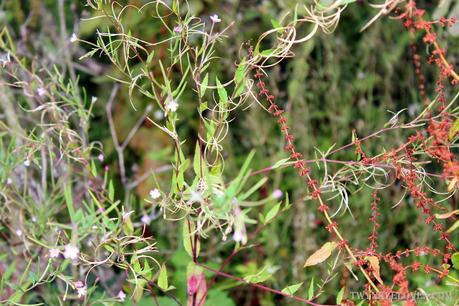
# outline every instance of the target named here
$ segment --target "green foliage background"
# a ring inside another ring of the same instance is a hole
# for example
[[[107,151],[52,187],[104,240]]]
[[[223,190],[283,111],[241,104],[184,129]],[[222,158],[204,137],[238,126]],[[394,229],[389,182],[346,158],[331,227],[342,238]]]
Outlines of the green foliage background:
[[[352,130],[360,136],[368,135],[384,126],[395,113],[404,108],[399,120],[408,121],[418,115],[422,105],[409,47],[412,40],[400,21],[380,18],[365,32],[358,31],[373,15],[374,11],[362,1],[358,1],[345,10],[336,31],[331,34],[319,33],[311,41],[294,47],[295,58],[287,59],[270,70],[268,84],[278,98],[278,103],[287,110],[292,130],[298,135],[297,146],[307,159],[313,159],[334,145],[339,147],[352,141]],[[154,178],[146,180],[127,196],[123,190],[117,167],[117,159],[105,112],[105,106],[113,86],[113,80],[106,75],[119,76],[115,68],[102,56],[77,60],[89,50],[84,44],[67,45],[60,35],[58,0],[4,0],[0,5],[0,24],[10,30],[21,54],[30,57],[51,69],[53,65],[64,66],[67,53],[78,74],[80,90],[98,98],[89,123],[89,141],[101,142],[105,158],[104,164],[96,165],[101,172],[105,164],[110,167],[109,176],[114,182],[115,198],[130,202],[136,222],[148,207],[143,200],[156,185]],[[298,293],[305,296],[313,278],[317,284],[330,267],[325,264],[312,269],[302,268],[306,258],[330,238],[320,225],[321,220],[312,201],[305,199],[307,192],[302,182],[290,168],[266,173],[269,179],[256,196],[262,199],[278,188],[289,196],[292,207],[257,235],[257,245],[237,254],[225,270],[242,277],[268,264],[276,270],[266,283],[279,289],[295,283],[305,282]],[[292,12],[299,1],[201,1],[189,0],[191,13],[208,22],[211,14],[218,14],[222,20],[221,27],[234,23],[225,34],[229,37],[218,45],[219,64],[211,68],[221,81],[231,79],[234,74],[234,62],[241,60],[240,47],[244,42],[254,40],[288,12]],[[286,157],[277,124],[255,102],[246,109],[232,113],[229,133],[224,143],[225,177],[234,178],[250,151],[256,151],[250,167],[255,170],[265,168]],[[404,190],[395,187],[382,191],[381,241],[380,249],[388,251],[412,246],[412,242],[430,244],[435,234],[423,222],[418,213],[409,207],[409,198],[405,198],[399,206],[392,208],[403,196]],[[174,294],[182,301],[186,300],[186,267],[189,259],[181,243],[181,223],[165,222],[160,218],[151,223],[149,233],[157,242],[158,260],[168,262],[169,283],[176,287]],[[131,141],[125,154],[129,176],[139,176],[148,170],[166,164],[172,159],[172,142],[148,122],[143,122],[138,132]],[[352,216],[343,209],[337,214],[343,233],[354,246],[365,247],[371,228],[367,221],[370,214],[371,190],[359,190],[358,186],[348,185],[347,190]],[[296,305],[293,301],[238,284],[220,277],[210,292],[207,304],[223,306],[238,305]],[[82,1],[65,1],[66,40],[74,31],[81,40],[94,41],[96,30],[109,26],[103,18],[82,22],[92,14]],[[187,89],[180,99],[178,133],[186,142],[183,147],[186,154],[193,155],[199,121],[193,91]],[[121,87],[119,97],[113,110],[117,136],[122,140],[151,101],[142,96],[135,95],[136,112],[128,101],[128,87]],[[135,36],[151,42],[159,41],[166,35],[157,20],[146,14],[132,14],[125,25]],[[230,242],[221,243],[222,235],[211,235],[202,242],[200,260],[217,269],[234,247]],[[380,153],[381,147],[395,147],[407,134],[402,129],[381,135],[363,147],[369,155]],[[58,305],[58,300],[52,297],[58,290],[52,283],[23,296],[22,303],[33,303],[45,300],[51,305]],[[439,36],[443,46],[447,48],[450,62],[456,64],[459,52],[458,32],[441,30]],[[320,302],[333,303],[340,286],[341,271],[334,271],[330,277],[337,276],[325,287]],[[433,97],[437,71],[427,63],[422,68],[426,78],[428,96]],[[428,14],[438,14],[438,1],[419,1],[418,6],[426,8]],[[157,174],[156,180],[163,191],[170,187],[170,172]],[[334,159],[351,160],[357,159],[352,148],[334,155]],[[425,64],[428,56],[419,36],[414,41]],[[412,280],[416,286],[424,287],[431,279],[420,274]],[[107,282],[117,287],[121,276],[115,269],[107,273],[113,278]],[[160,305],[175,305],[171,299],[159,294]],[[456,14],[459,9],[452,1],[444,14]],[[257,209],[257,213],[267,214],[274,202]],[[427,285],[431,290],[446,290],[442,283]],[[152,305],[151,297],[144,297],[138,305]],[[0,270],[8,268],[10,258],[5,255]],[[450,199],[452,206],[457,208],[457,195]],[[124,1],[134,5],[142,5],[140,0]],[[157,53],[158,58],[168,55],[165,49]],[[339,166],[330,164],[328,170],[333,173]],[[93,294],[94,298],[103,294],[98,288]],[[340,201],[332,201],[334,210],[338,208]],[[315,167],[314,172],[323,173],[324,168]],[[182,76],[177,73],[174,77],[178,83]],[[247,230],[254,232],[258,225],[254,225]],[[248,185],[255,183],[257,178],[252,178]],[[213,274],[205,272],[209,280]]]

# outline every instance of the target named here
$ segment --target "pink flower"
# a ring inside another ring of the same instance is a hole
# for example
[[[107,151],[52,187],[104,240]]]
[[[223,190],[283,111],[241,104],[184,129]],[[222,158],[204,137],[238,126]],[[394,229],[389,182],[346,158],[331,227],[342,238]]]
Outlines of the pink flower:
[[[213,23],[217,23],[221,22],[221,20],[217,14],[213,14],[215,15],[210,16],[210,18]]]
[[[273,191],[272,196],[273,197],[276,199],[277,199],[281,198],[283,194],[281,190],[279,189],[277,189]]]
[[[126,297],[126,295],[122,290],[120,291],[119,292],[117,296],[120,301],[124,302]]]
[[[188,295],[192,295],[196,293],[199,287],[200,277],[200,275],[193,275],[188,279],[187,284],[187,291]]]
[[[65,246],[63,254],[65,258],[73,260],[75,260],[78,258],[80,250],[75,246],[69,244]]]
[[[87,292],[87,288],[82,281],[78,281],[74,283],[77,290],[78,297],[80,298],[86,296]]]
[[[174,27],[174,32],[177,33],[181,33],[183,29],[182,26],[178,25]]]
[[[49,257],[52,258],[57,258],[59,256],[60,252],[60,250],[58,249],[50,249],[49,252]]]

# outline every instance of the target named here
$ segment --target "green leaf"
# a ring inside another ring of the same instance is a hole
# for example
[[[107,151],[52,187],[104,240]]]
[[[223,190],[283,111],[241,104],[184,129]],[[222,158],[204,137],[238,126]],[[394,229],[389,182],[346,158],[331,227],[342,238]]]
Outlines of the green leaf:
[[[263,282],[270,278],[275,271],[276,269],[275,267],[266,265],[260,270],[254,274],[248,275],[244,277],[244,281],[251,283],[258,283]]]
[[[459,270],[459,252],[457,252],[453,254],[451,258],[453,265],[454,269]]]
[[[300,283],[288,286],[283,289],[282,288],[282,292],[292,295],[302,286],[303,282],[300,282]]]
[[[266,49],[268,50],[264,50],[259,54],[263,56],[268,56],[272,54],[277,50],[275,49]]]
[[[167,290],[169,286],[168,283],[167,267],[163,264],[161,267],[160,272],[158,277],[158,281],[157,283],[160,288],[164,290]]]
[[[339,3],[340,5],[344,5],[356,2],[356,0],[340,0]]]
[[[280,160],[275,163],[271,168],[271,169],[275,169],[280,167],[286,164],[290,159],[291,158],[287,158]]]
[[[97,168],[95,163],[93,159],[91,162],[91,172],[94,177],[97,177]]]
[[[308,299],[312,299],[314,296],[314,278],[313,278],[310,284],[308,291]]]
[[[274,28],[278,28],[282,27],[278,20],[274,19],[272,19],[270,20],[273,27]]]
[[[185,220],[183,227],[183,235],[182,237],[185,250],[188,254],[189,256],[193,258],[193,249],[195,248],[196,257],[200,256],[199,255],[200,249],[200,244],[199,239],[195,240],[195,236],[194,232],[195,230],[195,226],[193,222],[191,221]],[[196,248],[194,244],[196,240]]]
[[[204,96],[207,88],[208,82],[208,74],[207,72],[204,78],[201,83],[200,93],[201,99]]]
[[[228,296],[228,293],[220,289],[213,289],[209,290],[208,295],[206,301],[206,305],[230,306],[235,306],[235,304],[233,300]]]
[[[338,293],[338,294],[336,298],[336,304],[339,305],[341,304],[343,298],[344,292],[344,286]]]
[[[153,59],[155,54],[153,50],[148,56],[146,62],[148,64],[150,64],[151,63]]]
[[[449,131],[449,136],[448,134],[449,140],[452,140],[456,135],[459,131],[459,118],[457,118],[454,122]]]
[[[247,65],[246,64],[243,59],[241,64],[237,67],[235,74],[235,82],[236,84],[240,84],[243,81],[245,76],[246,70]]]
[[[249,189],[249,190],[239,197],[237,198],[241,201],[243,201],[249,197],[262,186],[263,186],[268,179],[267,177],[264,177],[261,179]]]
[[[236,88],[235,87],[234,97],[237,97],[241,95],[244,90],[245,86],[244,79],[246,72],[247,64],[246,66],[245,59],[244,59],[241,64],[237,67],[235,74],[235,77],[234,77]]]
[[[196,142],[195,151],[193,162],[193,168],[196,175],[200,177],[201,175],[201,166],[200,168],[201,162],[201,153],[200,149],[199,142]]]
[[[219,102],[225,104],[228,100],[228,96],[226,90],[219,80],[220,79],[216,78],[217,90],[219,98]]]
[[[269,210],[264,219],[264,224],[266,224],[270,222],[277,214],[278,213],[280,208],[281,202],[279,202],[273,207]]]
[[[108,196],[111,202],[112,201],[114,200],[114,190],[113,181],[111,180],[110,179],[108,191]]]
[[[199,112],[202,113],[208,109],[208,105],[207,102],[204,102],[200,104],[199,107]]]
[[[72,223],[75,223],[75,212],[73,204],[73,200],[71,187],[70,184],[66,184],[64,187],[64,193],[65,201],[67,205],[68,213],[69,211],[70,218],[72,221]]]
[[[459,220],[455,220],[457,221],[446,231],[449,233],[453,232],[454,231],[459,228]]]

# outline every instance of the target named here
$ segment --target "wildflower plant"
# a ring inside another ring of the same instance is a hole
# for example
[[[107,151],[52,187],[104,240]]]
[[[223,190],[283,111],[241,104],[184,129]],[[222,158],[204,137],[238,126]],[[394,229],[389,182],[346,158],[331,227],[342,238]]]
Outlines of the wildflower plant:
[[[231,298],[245,300],[232,289],[242,285],[253,290],[268,305],[289,301],[300,304],[391,305],[395,293],[405,306],[419,303],[413,291],[425,292],[419,274],[451,292],[458,286],[457,220],[456,191],[459,185],[459,167],[455,152],[459,129],[456,87],[459,77],[442,41],[440,30],[456,25],[455,17],[433,19],[413,1],[391,0],[368,6],[372,15],[360,29],[368,32],[387,16],[407,31],[418,90],[416,115],[409,117],[406,109],[395,109],[382,126],[363,137],[358,126],[346,132],[346,139],[304,150],[304,143],[314,142],[313,136],[302,132],[295,106],[283,96],[278,73],[286,63],[300,60],[296,53],[309,53],[315,37],[331,38],[343,15],[356,1],[312,1],[294,6],[282,19],[271,19],[271,28],[241,43],[232,54],[224,49],[237,34],[237,22],[218,14],[194,15],[192,4],[185,1],[154,1],[126,4],[121,1],[87,0],[81,22],[82,33],[67,31],[64,2],[59,0],[60,37],[63,59],[42,60],[31,54],[8,25],[0,32],[0,95],[2,116],[0,120],[1,241],[0,292],[1,303],[15,305],[134,305],[145,303],[160,305],[235,305]],[[93,60],[110,67],[92,77],[102,84],[101,96],[88,94],[76,68]],[[301,250],[291,265],[281,261],[286,248],[272,237],[273,228],[283,233],[293,232],[289,247]],[[390,235],[397,236],[397,214],[405,216],[410,239],[390,240]],[[101,141],[97,127],[101,112],[109,141]],[[155,33],[147,37],[134,21],[145,20]],[[264,249],[279,249],[279,257],[263,256]],[[417,53],[420,42],[427,48],[426,61]],[[147,130],[154,130],[154,138],[138,138]],[[122,105],[128,105],[128,116],[119,116]],[[366,301],[353,296],[356,290],[365,293]],[[281,176],[296,177],[287,183],[280,182]],[[426,75],[437,77],[428,88]],[[259,128],[238,133],[242,128],[253,125]],[[258,143],[275,143],[267,151]],[[145,157],[131,148],[144,148]],[[355,229],[366,233],[360,238]]]

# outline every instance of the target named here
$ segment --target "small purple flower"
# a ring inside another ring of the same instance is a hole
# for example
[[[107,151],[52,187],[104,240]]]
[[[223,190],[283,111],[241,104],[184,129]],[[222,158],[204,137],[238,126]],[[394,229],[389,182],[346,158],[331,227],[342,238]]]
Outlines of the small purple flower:
[[[119,292],[117,296],[120,301],[124,302],[126,297],[126,295],[122,290],[120,291]]]
[[[143,215],[141,218],[141,222],[146,225],[150,224],[151,222],[151,218],[147,215]]]
[[[181,33],[183,29],[181,25],[178,25],[174,27],[174,32],[177,33]]]
[[[100,162],[103,162],[104,160],[104,155],[103,154],[99,154],[98,157],[97,157]]]
[[[221,20],[217,14],[213,14],[215,15],[211,15],[210,18],[213,23],[217,23],[221,22]]]
[[[46,94],[46,89],[42,87],[41,87],[37,89],[37,94],[41,97],[45,96]]]
[[[77,290],[78,297],[81,298],[85,296],[86,296],[87,292],[87,288],[82,281],[78,281],[74,283]]]

